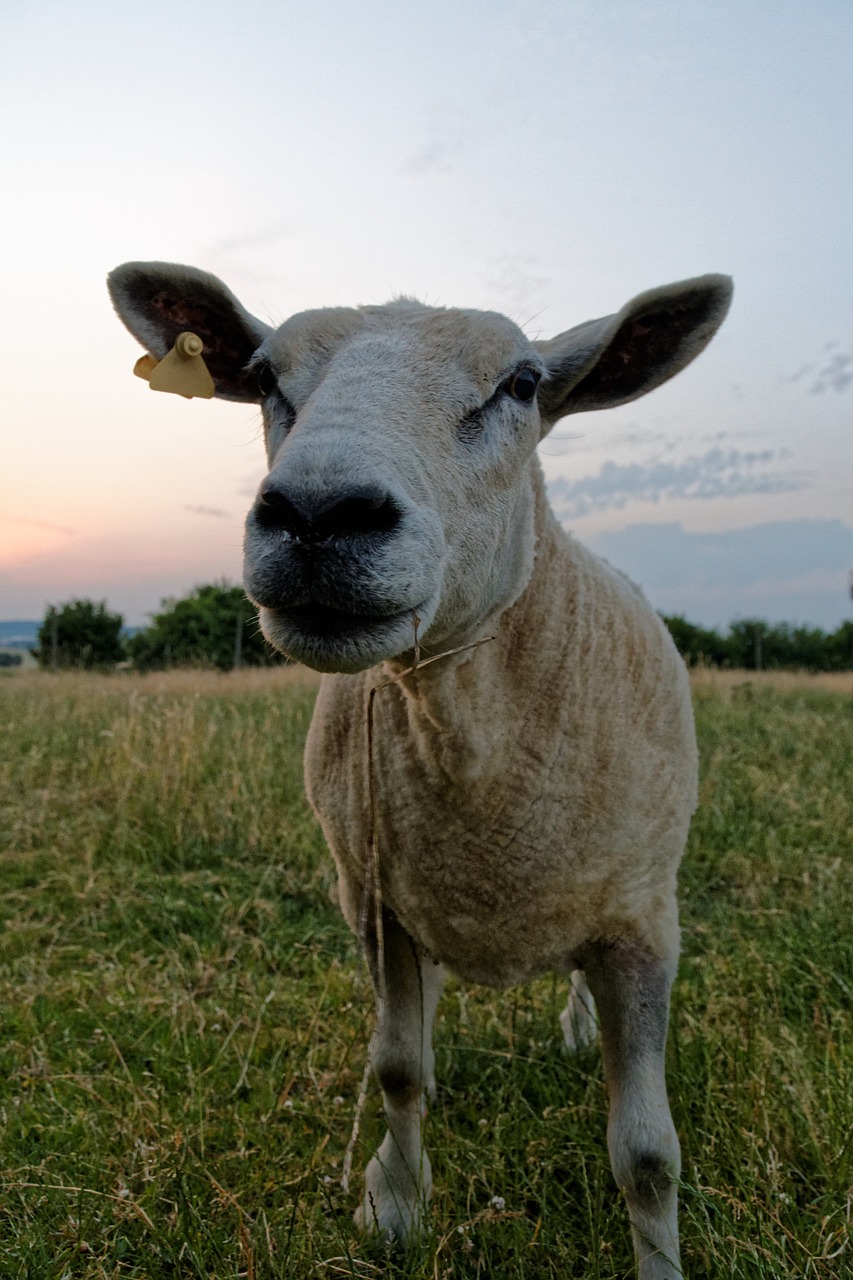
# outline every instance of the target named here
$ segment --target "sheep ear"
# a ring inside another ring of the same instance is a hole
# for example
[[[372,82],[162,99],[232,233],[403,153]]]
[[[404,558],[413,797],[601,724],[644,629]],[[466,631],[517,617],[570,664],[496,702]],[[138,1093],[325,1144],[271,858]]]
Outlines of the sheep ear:
[[[539,405],[547,430],[556,419],[571,413],[613,407],[638,398],[665,382],[688,364],[702,351],[723,321],[732,297],[732,280],[725,275],[707,275],[655,289],[637,296],[615,315],[586,322],[550,340],[533,343],[545,361],[548,371],[539,389]]]
[[[191,330],[203,340],[203,358],[215,383],[215,394],[224,399],[257,403],[262,399],[255,374],[245,368],[270,329],[246,311],[222,282],[212,275],[188,266],[156,262],[123,264],[109,274],[107,284],[114,307],[121,320],[148,352],[160,360],[171,350],[179,333]]]

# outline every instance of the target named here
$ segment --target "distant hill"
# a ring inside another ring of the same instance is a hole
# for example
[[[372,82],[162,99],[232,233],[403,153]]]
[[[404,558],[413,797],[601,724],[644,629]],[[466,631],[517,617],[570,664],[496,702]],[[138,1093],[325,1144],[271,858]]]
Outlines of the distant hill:
[[[28,649],[37,647],[37,641],[38,631],[41,625],[41,620],[14,620],[10,621],[0,621],[0,648],[11,649]],[[129,638],[143,628],[136,626],[122,627],[122,637]]]
[[[38,629],[42,623],[38,620],[15,620],[11,621],[0,621],[0,647],[7,648],[21,648],[26,649],[36,646]]]

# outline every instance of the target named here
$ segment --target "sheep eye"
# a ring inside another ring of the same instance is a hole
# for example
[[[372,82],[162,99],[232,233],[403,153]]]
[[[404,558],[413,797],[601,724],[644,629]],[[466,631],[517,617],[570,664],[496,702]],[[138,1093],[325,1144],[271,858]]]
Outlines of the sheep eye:
[[[278,388],[278,382],[275,374],[272,368],[267,364],[262,364],[257,367],[256,375],[257,379],[257,385],[261,396],[265,398]]]
[[[512,375],[505,384],[505,390],[511,397],[523,403],[530,403],[534,398],[540,378],[540,374],[529,368],[522,368]]]

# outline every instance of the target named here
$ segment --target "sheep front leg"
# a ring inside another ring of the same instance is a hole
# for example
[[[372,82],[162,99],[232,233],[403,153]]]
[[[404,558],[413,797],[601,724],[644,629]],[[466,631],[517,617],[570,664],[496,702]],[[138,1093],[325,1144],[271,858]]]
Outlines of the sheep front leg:
[[[680,1172],[680,1151],[667,1100],[664,1061],[671,981],[675,965],[628,944],[601,944],[592,947],[584,959],[585,974],[597,1005],[610,1103],[608,1143],[613,1173],[627,1200],[640,1280],[679,1280],[683,1276],[679,1259],[676,1180]]]
[[[382,1143],[366,1168],[364,1200],[356,1215],[356,1224],[368,1232],[377,1232],[406,1244],[417,1238],[431,1189],[431,1167],[421,1142],[421,1128],[424,1111],[423,1094],[434,1092],[432,1026],[444,979],[442,968],[420,953],[414,942],[390,912],[384,911],[384,1011],[371,1046],[371,1064],[382,1089],[388,1128]],[[375,985],[379,988],[375,946],[368,957]]]

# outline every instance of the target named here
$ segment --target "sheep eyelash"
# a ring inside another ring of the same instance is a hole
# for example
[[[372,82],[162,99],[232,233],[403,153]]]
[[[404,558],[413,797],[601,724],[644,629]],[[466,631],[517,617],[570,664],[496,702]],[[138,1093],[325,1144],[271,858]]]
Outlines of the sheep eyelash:
[[[281,391],[276,374],[271,365],[262,359],[249,364],[247,372],[253,374],[256,378],[263,408],[265,422],[269,428],[276,421],[275,408],[283,409],[285,421],[281,424],[286,431],[291,428],[296,417],[296,408]],[[265,391],[263,383],[271,379],[272,385]]]
[[[537,383],[543,380],[543,370],[532,365],[523,364],[501,378],[500,382],[493,394],[483,403],[471,411],[458,422],[456,428],[458,438],[464,443],[471,443],[480,437],[485,427],[485,420],[492,408],[510,394],[508,388],[514,377],[525,371],[532,373],[537,379]],[[535,393],[531,400],[526,402],[518,400],[514,402],[526,408],[537,402]]]
[[[284,397],[271,395],[261,405],[265,435],[268,441],[272,440],[274,432],[279,431],[278,443],[290,433],[296,418],[296,410]]]
[[[464,443],[472,443],[482,435],[485,424],[483,420],[486,412],[496,397],[492,397],[485,404],[470,412],[456,424],[456,433],[459,440]]]

